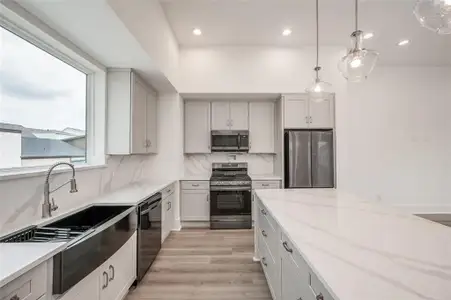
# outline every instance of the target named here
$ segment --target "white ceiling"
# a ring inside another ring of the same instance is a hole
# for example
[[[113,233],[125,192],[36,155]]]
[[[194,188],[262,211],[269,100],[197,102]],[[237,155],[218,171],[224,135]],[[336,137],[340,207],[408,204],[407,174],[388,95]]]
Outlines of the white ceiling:
[[[315,45],[315,0],[306,0],[160,0],[170,24],[179,42],[182,47],[226,46],[269,46],[298,47]],[[381,54],[381,64],[440,65],[451,63],[451,36],[440,36],[421,27],[413,15],[414,0],[367,0],[360,3],[360,29],[375,32],[375,37],[366,43],[366,47],[378,50]],[[320,0],[320,44],[324,46],[339,46],[348,47],[350,34],[354,29],[354,0]],[[397,41],[405,38],[411,39],[412,43],[406,47],[397,47]],[[288,26],[294,31],[290,37],[283,37],[280,32]],[[191,31],[195,27],[202,28],[203,36],[194,36]]]

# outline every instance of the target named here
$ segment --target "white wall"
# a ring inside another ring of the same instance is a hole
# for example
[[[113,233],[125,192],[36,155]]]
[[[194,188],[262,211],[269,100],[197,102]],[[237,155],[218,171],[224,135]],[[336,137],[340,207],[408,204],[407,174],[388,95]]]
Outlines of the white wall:
[[[171,28],[168,23],[164,12],[158,0],[107,0],[110,5],[124,24],[148,54],[151,59],[155,62],[159,69],[169,80],[173,86],[177,87],[179,56],[179,47]]]
[[[6,168],[21,167],[21,132],[10,132],[0,131],[0,168]]]
[[[304,92],[314,77],[315,56],[316,50],[310,47],[305,48],[247,47],[210,47],[206,48],[181,48],[180,55],[180,83],[177,90],[181,93],[295,93]],[[344,50],[336,47],[323,47],[321,51],[320,63],[323,67],[322,74],[325,80],[331,82],[336,87],[345,85],[345,81],[341,77],[337,69],[337,63]]]
[[[347,123],[337,138],[341,148],[340,163],[343,167],[339,175],[341,188],[383,202],[406,207],[415,212],[442,211],[451,211],[451,200],[448,187],[451,181],[451,116],[451,68],[385,67],[378,66],[366,83],[349,85],[349,97],[345,103],[337,103],[346,107],[342,114]]]

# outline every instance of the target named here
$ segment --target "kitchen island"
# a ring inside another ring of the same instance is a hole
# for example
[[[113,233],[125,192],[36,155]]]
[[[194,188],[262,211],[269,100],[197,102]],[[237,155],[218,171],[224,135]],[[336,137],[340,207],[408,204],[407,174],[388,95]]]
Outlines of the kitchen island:
[[[256,259],[261,261],[269,285],[274,299],[361,300],[451,300],[451,228],[437,224],[403,212],[397,209],[332,189],[307,190],[256,190],[257,200],[255,204],[258,214],[255,233]]]

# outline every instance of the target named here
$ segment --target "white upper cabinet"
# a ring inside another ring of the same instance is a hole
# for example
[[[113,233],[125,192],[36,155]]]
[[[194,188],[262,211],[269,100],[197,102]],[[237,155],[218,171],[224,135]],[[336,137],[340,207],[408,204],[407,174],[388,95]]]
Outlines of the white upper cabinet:
[[[230,102],[230,129],[233,130],[248,130],[249,128],[249,103],[247,102]]]
[[[230,103],[225,101],[217,101],[211,103],[212,110],[211,127],[212,130],[230,130],[230,126],[231,122],[230,117]]]
[[[285,114],[284,123],[284,127],[288,129],[307,128],[309,124],[308,111],[308,99],[306,95],[290,95],[288,96],[284,96],[284,108]]]
[[[184,153],[211,153],[211,146],[210,144],[211,140],[210,117],[210,102],[204,101],[187,101],[185,104],[185,124]]]
[[[147,93],[147,128],[146,133],[148,153],[158,153],[157,142],[157,99],[156,95],[152,93]]]
[[[284,96],[284,127],[287,129],[297,129],[320,128],[334,128],[335,124],[334,117],[334,99],[333,95],[326,99],[319,101],[310,100],[306,94],[301,94],[297,95],[288,95]]]
[[[250,153],[274,153],[275,151],[274,147],[276,142],[274,141],[275,135],[275,104],[272,102],[251,102],[249,105],[249,119]]]
[[[316,101],[310,100],[309,104],[310,118],[310,128],[334,128],[334,114],[333,95],[331,97],[318,102]]]
[[[240,102],[218,101],[213,101],[211,105],[212,105],[212,118],[211,122],[212,126],[212,130],[248,130],[249,126],[249,106],[248,102]]]
[[[114,155],[138,154],[157,153],[157,96],[155,92],[130,69],[114,69],[108,71],[107,80],[108,91],[107,110],[107,153]]]

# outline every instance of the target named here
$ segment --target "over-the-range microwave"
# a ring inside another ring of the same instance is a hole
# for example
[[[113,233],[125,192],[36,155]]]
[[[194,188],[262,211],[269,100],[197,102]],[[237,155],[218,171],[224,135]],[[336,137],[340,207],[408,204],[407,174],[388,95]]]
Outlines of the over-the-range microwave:
[[[249,152],[249,131],[238,131],[232,130],[234,131],[211,131],[211,148],[212,152]]]

